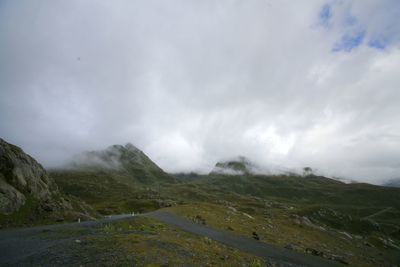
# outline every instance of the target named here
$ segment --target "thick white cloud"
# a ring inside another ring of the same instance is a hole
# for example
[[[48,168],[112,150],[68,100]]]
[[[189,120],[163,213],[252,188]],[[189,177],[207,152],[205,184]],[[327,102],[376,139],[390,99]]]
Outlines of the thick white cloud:
[[[312,166],[324,173],[378,183],[387,178],[400,177],[400,89],[400,27],[397,22],[400,8],[398,1],[309,1],[305,2],[256,0],[250,1],[40,1],[30,2],[1,1],[0,10],[0,136],[22,147],[49,167],[58,164],[78,151],[101,148],[116,143],[132,142],[149,154],[160,166],[169,171],[209,171],[218,159],[244,154],[260,164],[276,164],[288,167]]]

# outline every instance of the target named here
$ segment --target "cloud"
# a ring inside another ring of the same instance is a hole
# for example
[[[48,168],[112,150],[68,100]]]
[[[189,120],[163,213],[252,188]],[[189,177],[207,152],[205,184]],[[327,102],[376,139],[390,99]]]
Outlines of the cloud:
[[[344,51],[349,52],[353,50],[355,48],[361,45],[363,41],[365,36],[365,32],[359,32],[354,35],[351,36],[347,35],[342,36],[341,40],[337,43],[336,43],[332,49],[333,52]]]
[[[275,164],[290,167],[312,166],[329,174],[375,182],[400,176],[400,170],[396,162],[400,155],[399,87],[400,49],[400,27],[397,22],[399,6],[398,1],[309,1],[305,4],[286,1],[175,1],[167,4],[163,1],[46,1],[42,0],[34,3],[3,1],[0,6],[0,136],[22,147],[47,166],[54,166],[82,150],[102,149],[112,144],[132,142],[168,171],[209,171],[218,160],[243,154],[261,165]]]

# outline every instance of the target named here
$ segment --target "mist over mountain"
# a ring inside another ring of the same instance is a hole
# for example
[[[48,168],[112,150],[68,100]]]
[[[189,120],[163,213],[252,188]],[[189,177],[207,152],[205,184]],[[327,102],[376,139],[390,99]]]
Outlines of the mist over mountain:
[[[0,12],[0,70],[0,136],[20,146],[47,167],[62,165],[73,155],[88,150],[99,150],[111,144],[120,144],[132,140],[150,156],[160,167],[169,172],[189,172],[193,170],[208,173],[219,160],[238,155],[246,155],[260,163],[296,168],[312,166],[332,176],[345,177],[367,182],[380,183],[400,175],[398,160],[400,156],[399,88],[400,49],[399,2],[395,0],[371,1],[315,1],[283,4],[279,1],[210,1],[188,2],[179,0],[172,5],[162,1],[131,1],[105,2],[72,0],[67,3],[47,0],[36,2],[2,1]]]
[[[383,184],[384,186],[393,187],[400,187],[400,178],[396,179],[392,179]]]
[[[126,176],[126,178],[138,181],[145,184],[150,184],[159,181],[168,181],[172,182],[174,179],[166,173],[145,154],[131,143],[127,143],[125,146],[121,145],[112,145],[103,150],[89,151],[78,154],[71,158],[68,163],[63,166],[51,169],[56,170],[66,171],[70,170],[73,171],[109,173],[113,174],[117,173],[119,175]]]
[[[301,175],[301,170],[289,169],[281,166],[273,165],[265,165],[261,166],[247,158],[243,156],[239,156],[232,158],[217,162],[212,170],[210,174],[215,174],[238,175],[277,175],[292,174]]]
[[[155,163],[140,150],[136,147],[130,143],[129,143],[124,146],[120,145],[113,145],[103,150],[83,152],[74,156],[71,160],[67,165],[67,167],[76,168],[87,168],[96,167],[108,169],[119,169],[137,167],[146,167],[154,169],[158,171],[163,171]]]
[[[310,0],[306,1],[258,0],[173,0],[117,0],[20,1],[0,0],[0,228],[41,225],[28,229],[0,231],[0,266],[315,266],[394,267],[400,262],[400,0]]]

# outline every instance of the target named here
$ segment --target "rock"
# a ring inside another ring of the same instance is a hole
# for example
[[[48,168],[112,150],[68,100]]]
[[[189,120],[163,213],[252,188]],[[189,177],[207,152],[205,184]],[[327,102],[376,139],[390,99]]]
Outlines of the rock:
[[[256,232],[253,232],[252,235],[253,238],[257,240],[261,240],[260,239],[258,235]]]
[[[26,199],[24,195],[9,184],[5,181],[4,177],[1,173],[0,176],[0,213],[7,215],[19,210],[20,207],[25,204]]]
[[[300,225],[304,225],[308,227],[309,227],[323,231],[327,231],[326,230],[324,227],[320,226],[317,225],[312,222],[308,217],[304,216],[293,215],[290,217],[294,218],[294,223]]]
[[[254,217],[252,217],[252,216],[248,214],[243,212],[242,214],[247,217],[251,219],[254,219]]]
[[[353,237],[348,233],[344,231],[340,231],[339,233],[343,234],[345,236],[350,239],[353,239]]]
[[[370,247],[375,247],[375,246],[368,242],[364,242],[364,245]]]
[[[245,157],[241,156],[238,157],[230,160],[219,162],[217,163],[211,173],[212,174],[216,174],[235,175],[247,175],[253,173],[257,168],[255,164],[253,164],[250,160]]]
[[[227,208],[234,212],[237,212],[237,209],[233,207],[230,206]]]
[[[303,216],[299,219],[301,219],[302,224],[307,225],[305,226],[313,227],[314,225],[310,220],[308,217],[304,216]]]
[[[36,199],[40,204],[41,209],[48,212],[52,211],[58,206],[62,206],[61,200],[57,186],[54,181],[54,180],[49,177],[45,169],[34,159],[25,153],[22,149],[7,142],[0,138],[0,213],[5,215],[14,213],[20,209],[28,199]]]
[[[201,224],[206,225],[206,221],[201,215],[197,215],[194,217],[194,221],[197,223]]]
[[[289,244],[283,247],[290,250],[294,250],[295,248],[293,244]]]
[[[328,258],[328,259],[336,261],[341,263],[347,265],[349,264],[343,256],[337,255],[330,255]]]
[[[177,205],[176,201],[175,201],[168,199],[163,199],[161,200],[162,199],[158,200],[158,203],[160,208],[169,207],[175,206]]]
[[[316,250],[316,249],[311,248],[307,248],[305,249],[306,253],[316,256],[318,256],[323,257],[324,255],[325,254],[321,251]]]

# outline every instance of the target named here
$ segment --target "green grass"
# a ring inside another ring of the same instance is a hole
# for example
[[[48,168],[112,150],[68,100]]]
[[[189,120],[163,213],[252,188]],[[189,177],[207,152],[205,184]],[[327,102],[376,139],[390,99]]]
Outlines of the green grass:
[[[73,256],[68,264],[79,266],[200,266],[265,266],[264,261],[257,257],[225,246],[210,239],[185,232],[172,226],[161,223],[154,219],[143,217],[136,217],[132,219],[104,224],[91,228],[77,227],[41,233],[46,240],[53,239],[58,240],[66,238],[74,240],[79,239],[81,243],[76,243],[69,246],[63,245],[62,250]],[[53,258],[45,259],[53,263]],[[57,246],[52,249],[57,251]]]
[[[50,171],[50,175],[54,178],[60,189],[64,194],[78,197],[93,207],[98,212],[104,215],[131,212],[144,212],[154,210],[160,208],[165,198],[159,195],[158,188],[166,186],[163,184],[156,184],[152,183],[151,185],[143,184],[132,178],[128,175],[117,171],[103,170],[98,170],[54,170]]]
[[[39,212],[39,202],[35,199],[31,197],[28,197],[25,202],[25,203],[18,211],[13,213],[9,215],[0,214],[0,224],[2,227],[15,226],[19,226],[24,225],[35,222],[41,223],[46,220],[44,214]]]
[[[193,219],[199,214],[211,226],[250,236],[255,230],[263,240],[283,247],[292,243],[296,250],[305,253],[307,248],[317,249],[324,252],[324,255],[344,255],[353,266],[364,266],[389,265],[399,261],[400,251],[386,242],[391,242],[395,246],[400,245],[400,189],[375,186],[366,184],[346,184],[328,178],[315,176],[302,177],[296,176],[273,176],[251,175],[235,176],[215,174],[208,175],[184,174],[176,175],[171,183],[153,180],[149,185],[125,173],[94,170],[79,171],[51,171],[52,175],[63,192],[80,198],[91,205],[99,212],[105,214],[135,211],[143,212],[161,208],[160,202],[168,200],[178,205],[168,209]],[[297,223],[295,219],[305,216],[314,226],[309,226]],[[342,232],[347,233],[353,237],[350,239]],[[147,229],[149,234],[153,230]],[[366,242],[372,246],[365,246]]]

